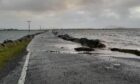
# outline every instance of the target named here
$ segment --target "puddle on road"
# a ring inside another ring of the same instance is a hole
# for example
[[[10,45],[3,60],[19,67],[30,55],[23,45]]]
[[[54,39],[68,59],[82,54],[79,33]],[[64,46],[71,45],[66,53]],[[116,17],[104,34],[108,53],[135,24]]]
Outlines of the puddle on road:
[[[60,53],[65,53],[76,54],[79,53],[74,50],[74,48],[76,48],[80,46],[79,44],[55,44],[54,46],[60,49],[61,50]]]
[[[86,54],[99,56],[103,57],[101,56],[106,57],[115,57],[130,58],[135,58],[140,59],[140,57],[135,55],[126,53],[116,52],[111,51],[108,49],[107,48],[103,49],[95,49],[95,51],[87,52],[84,51],[80,52],[75,51],[74,48],[81,47],[81,45],[80,44],[76,44],[72,43],[73,44],[58,44],[52,45],[60,50],[57,50],[61,53],[76,54]]]

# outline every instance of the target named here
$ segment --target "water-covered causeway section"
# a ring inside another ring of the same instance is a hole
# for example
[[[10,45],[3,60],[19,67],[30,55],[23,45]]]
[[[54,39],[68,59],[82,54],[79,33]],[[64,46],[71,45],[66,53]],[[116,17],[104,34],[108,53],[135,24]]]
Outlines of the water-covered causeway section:
[[[115,30],[56,30],[60,33],[66,33],[72,36],[79,38],[83,37],[91,39],[101,39],[107,46],[106,48],[102,49],[95,49],[95,51],[89,52],[78,52],[74,50],[74,48],[82,46],[80,44],[64,40],[59,38],[52,34],[52,32],[50,31],[37,36],[34,38],[28,47],[29,52],[28,56],[23,59],[24,61],[20,64],[24,64],[27,57],[28,62],[25,79],[25,81],[22,81],[22,84],[140,84],[140,57],[132,54],[117,52],[110,51],[108,48],[111,47],[115,47],[136,48],[134,49],[139,48],[139,46],[138,42],[140,41],[139,36],[139,32],[137,31],[119,30],[113,31]],[[10,74],[8,77],[4,77],[8,80],[2,79],[6,82],[2,84],[8,84],[8,82],[6,81],[10,81],[9,84],[14,84],[12,78],[10,80]],[[20,69],[12,72],[14,73],[13,78],[15,77],[16,73],[16,72],[20,73],[19,77],[20,77],[22,73]],[[18,84],[19,78],[16,78]]]

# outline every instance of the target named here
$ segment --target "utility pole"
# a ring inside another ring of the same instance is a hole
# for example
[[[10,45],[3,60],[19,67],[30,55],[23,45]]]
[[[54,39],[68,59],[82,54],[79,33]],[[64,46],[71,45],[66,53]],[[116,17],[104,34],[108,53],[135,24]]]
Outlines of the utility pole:
[[[28,25],[29,33],[30,31],[30,27],[31,21],[27,21]]]
[[[42,28],[40,24],[40,26],[40,31]]]

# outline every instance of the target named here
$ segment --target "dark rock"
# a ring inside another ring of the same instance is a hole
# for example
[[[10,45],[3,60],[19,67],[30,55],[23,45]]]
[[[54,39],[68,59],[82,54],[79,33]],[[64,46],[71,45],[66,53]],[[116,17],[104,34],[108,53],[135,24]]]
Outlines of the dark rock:
[[[3,42],[4,44],[9,43],[13,43],[13,41],[11,40],[6,40]]]
[[[64,49],[64,47],[61,47],[61,49]]]
[[[75,48],[76,51],[94,51],[94,49],[85,47],[78,47],[80,48]]]
[[[111,48],[111,51],[115,51],[127,53],[134,54],[138,56],[140,56],[140,51],[138,50],[126,49],[115,48]]]
[[[104,48],[105,46],[105,45],[101,43],[101,41],[97,39],[95,40],[90,40],[86,38],[81,38],[80,41],[81,45],[87,46],[91,48]]]
[[[71,36],[67,35],[69,34],[65,34],[63,35],[58,35],[58,37],[65,40],[74,42],[79,43],[83,46],[85,46],[91,48],[105,48],[106,47],[105,44],[101,43],[101,41],[97,39],[95,40],[90,40],[86,38],[82,38],[78,39],[80,38],[75,38]]]
[[[24,40],[22,39],[20,39],[17,41],[21,42]]]
[[[51,32],[55,35],[58,35],[58,32],[54,31]]]
[[[2,47],[5,47],[5,44],[1,44]]]
[[[3,44],[0,43],[0,48],[3,47]]]
[[[58,35],[59,38],[63,38],[61,39],[72,41],[70,40],[74,39],[67,34],[63,34],[65,35]]]

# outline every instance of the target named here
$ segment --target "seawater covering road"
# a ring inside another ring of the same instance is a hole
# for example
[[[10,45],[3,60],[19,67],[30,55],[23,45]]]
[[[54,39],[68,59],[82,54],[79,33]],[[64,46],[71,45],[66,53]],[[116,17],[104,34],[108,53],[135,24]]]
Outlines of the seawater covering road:
[[[36,36],[33,40],[28,47],[29,53],[27,57],[25,57],[26,61],[26,63],[21,63],[23,64],[25,69],[19,69],[21,72],[15,80],[16,80],[17,84],[140,84],[140,58],[132,55],[130,54],[126,54],[122,53],[112,52],[108,50],[96,51],[95,50],[93,54],[88,54],[78,53],[74,51],[74,48],[80,46],[79,44],[74,43],[66,41],[63,40],[56,37],[50,32],[46,32],[46,33]],[[6,84],[16,84],[11,82],[12,83],[3,83]],[[121,57],[124,56],[128,56],[128,58],[126,57]]]

